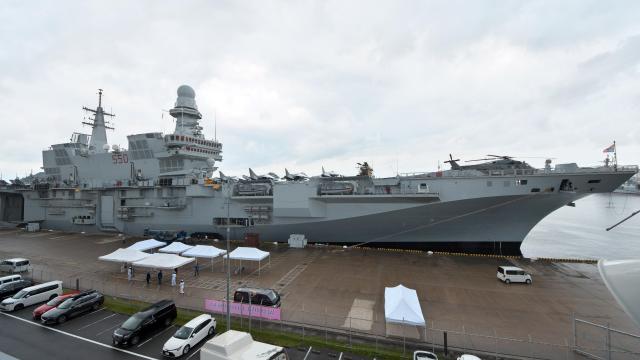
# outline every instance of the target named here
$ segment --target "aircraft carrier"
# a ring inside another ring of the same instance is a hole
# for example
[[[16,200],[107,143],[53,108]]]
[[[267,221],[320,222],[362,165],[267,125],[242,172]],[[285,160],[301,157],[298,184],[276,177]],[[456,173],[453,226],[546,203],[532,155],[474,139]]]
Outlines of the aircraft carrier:
[[[200,122],[202,118],[195,101],[195,91],[188,85],[178,87],[176,104],[169,112],[176,122],[174,133],[151,132],[127,136],[128,147],[111,146],[107,141],[108,117],[114,116],[103,110],[101,89],[96,109],[83,108],[93,116],[84,124],[91,126],[92,134],[74,133],[69,142],[56,144],[43,151],[43,172],[21,179],[0,182],[0,221],[37,222],[44,228],[83,232],[117,232],[139,236],[149,229],[157,230],[217,233],[224,234],[228,226],[231,238],[241,238],[248,233],[259,234],[260,240],[285,242],[291,234],[304,234],[310,242],[416,247],[438,251],[460,251],[480,253],[520,254],[520,245],[527,234],[540,220],[555,210],[593,193],[611,192],[637,172],[637,167],[626,167],[608,163],[600,167],[578,167],[575,163],[551,165],[550,159],[543,170],[507,156],[491,156],[483,162],[465,166],[452,158],[448,161],[451,170],[399,175],[387,178],[376,178],[370,165],[363,162],[357,175],[347,176],[324,171],[318,176],[286,173],[281,179],[274,173],[259,176],[253,172],[239,179],[221,173],[216,177],[217,163],[222,161],[222,143],[204,136]]]

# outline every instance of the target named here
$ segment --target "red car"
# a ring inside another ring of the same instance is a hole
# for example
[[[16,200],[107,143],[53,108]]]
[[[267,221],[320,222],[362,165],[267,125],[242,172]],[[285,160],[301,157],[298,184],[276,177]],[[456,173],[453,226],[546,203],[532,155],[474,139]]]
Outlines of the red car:
[[[36,308],[33,312],[33,320],[40,320],[41,315],[50,310],[56,307],[62,303],[62,302],[68,298],[78,294],[79,292],[76,291],[58,296],[44,304]]]

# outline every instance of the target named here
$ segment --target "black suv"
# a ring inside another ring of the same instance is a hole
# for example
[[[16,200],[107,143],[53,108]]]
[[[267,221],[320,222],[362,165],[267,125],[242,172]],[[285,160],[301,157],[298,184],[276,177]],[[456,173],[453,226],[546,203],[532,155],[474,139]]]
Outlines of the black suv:
[[[5,283],[0,286],[0,301],[12,296],[21,290],[25,288],[33,285],[32,281],[23,279],[17,281]]]
[[[41,321],[45,324],[60,324],[71,318],[88,312],[97,310],[104,303],[104,295],[94,290],[90,290],[71,297],[65,300],[59,305],[41,315]]]
[[[171,325],[177,316],[177,312],[175,304],[172,300],[162,300],[133,315],[128,319],[117,329],[112,333],[113,344],[117,346],[121,346],[135,345],[139,343],[140,339],[154,333]]]
[[[274,307],[280,307],[281,303],[281,299],[279,294],[275,290],[271,289],[253,288],[238,288],[234,294],[234,302],[251,303],[251,304]]]

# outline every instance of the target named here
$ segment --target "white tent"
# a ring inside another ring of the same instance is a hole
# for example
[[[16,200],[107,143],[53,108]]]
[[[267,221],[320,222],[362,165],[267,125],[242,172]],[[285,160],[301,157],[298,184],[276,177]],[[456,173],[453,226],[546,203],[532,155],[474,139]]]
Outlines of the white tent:
[[[426,325],[418,298],[417,293],[414,289],[407,288],[402,285],[391,288],[385,286],[385,318],[387,322],[410,325],[422,326],[426,326]]]
[[[161,248],[157,251],[164,253],[167,253],[180,254],[192,248],[193,248],[193,246],[184,244],[185,243],[174,241],[176,242],[173,242],[167,246]]]
[[[171,269],[178,268],[187,264],[194,261],[194,259],[173,254],[169,254],[155,253],[139,261],[133,263],[133,265],[141,267],[160,269]]]
[[[141,251],[145,251],[165,246],[166,244],[165,242],[161,242],[155,239],[149,239],[145,240],[139,241],[128,247],[127,249],[129,249]]]
[[[196,264],[197,262],[197,258],[206,258],[211,259],[212,271],[213,269],[213,259],[222,255],[226,254],[226,250],[222,250],[210,245],[197,245],[189,249],[182,254],[182,256],[191,257],[196,258]]]
[[[141,260],[150,256],[150,254],[140,251],[127,248],[121,248],[111,253],[100,257],[99,258],[100,260],[107,261],[125,263],[130,263],[135,262]]]
[[[259,265],[258,269],[260,274],[261,266],[261,261],[268,257],[269,257],[269,266],[270,264],[270,253],[265,251],[260,250],[256,248],[250,247],[238,247],[229,254],[228,257],[233,260],[240,260],[240,268],[243,260],[258,261]]]

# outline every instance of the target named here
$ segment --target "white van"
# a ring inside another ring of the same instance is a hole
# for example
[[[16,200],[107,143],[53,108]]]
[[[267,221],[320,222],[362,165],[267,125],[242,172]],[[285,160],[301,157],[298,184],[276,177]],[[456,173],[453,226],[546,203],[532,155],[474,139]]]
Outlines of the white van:
[[[200,360],[236,360],[245,359],[268,360],[288,360],[289,358],[284,348],[252,340],[251,334],[234,330],[230,330],[208,341],[200,349]]]
[[[25,288],[11,297],[4,300],[0,304],[0,309],[6,311],[20,310],[20,309],[39,303],[51,300],[56,297],[62,295],[63,291],[62,286],[62,281],[53,281]]]
[[[522,269],[518,267],[510,266],[498,266],[497,273],[497,278],[509,285],[512,282],[519,282],[528,284],[532,283],[531,275],[527,273]]]
[[[31,269],[30,261],[28,259],[20,258],[15,258],[11,259],[2,260],[0,264],[0,272],[17,273],[30,271]]]
[[[22,276],[20,275],[10,275],[8,276],[0,277],[0,286],[2,286],[4,284],[10,283],[18,281],[22,279]]]

